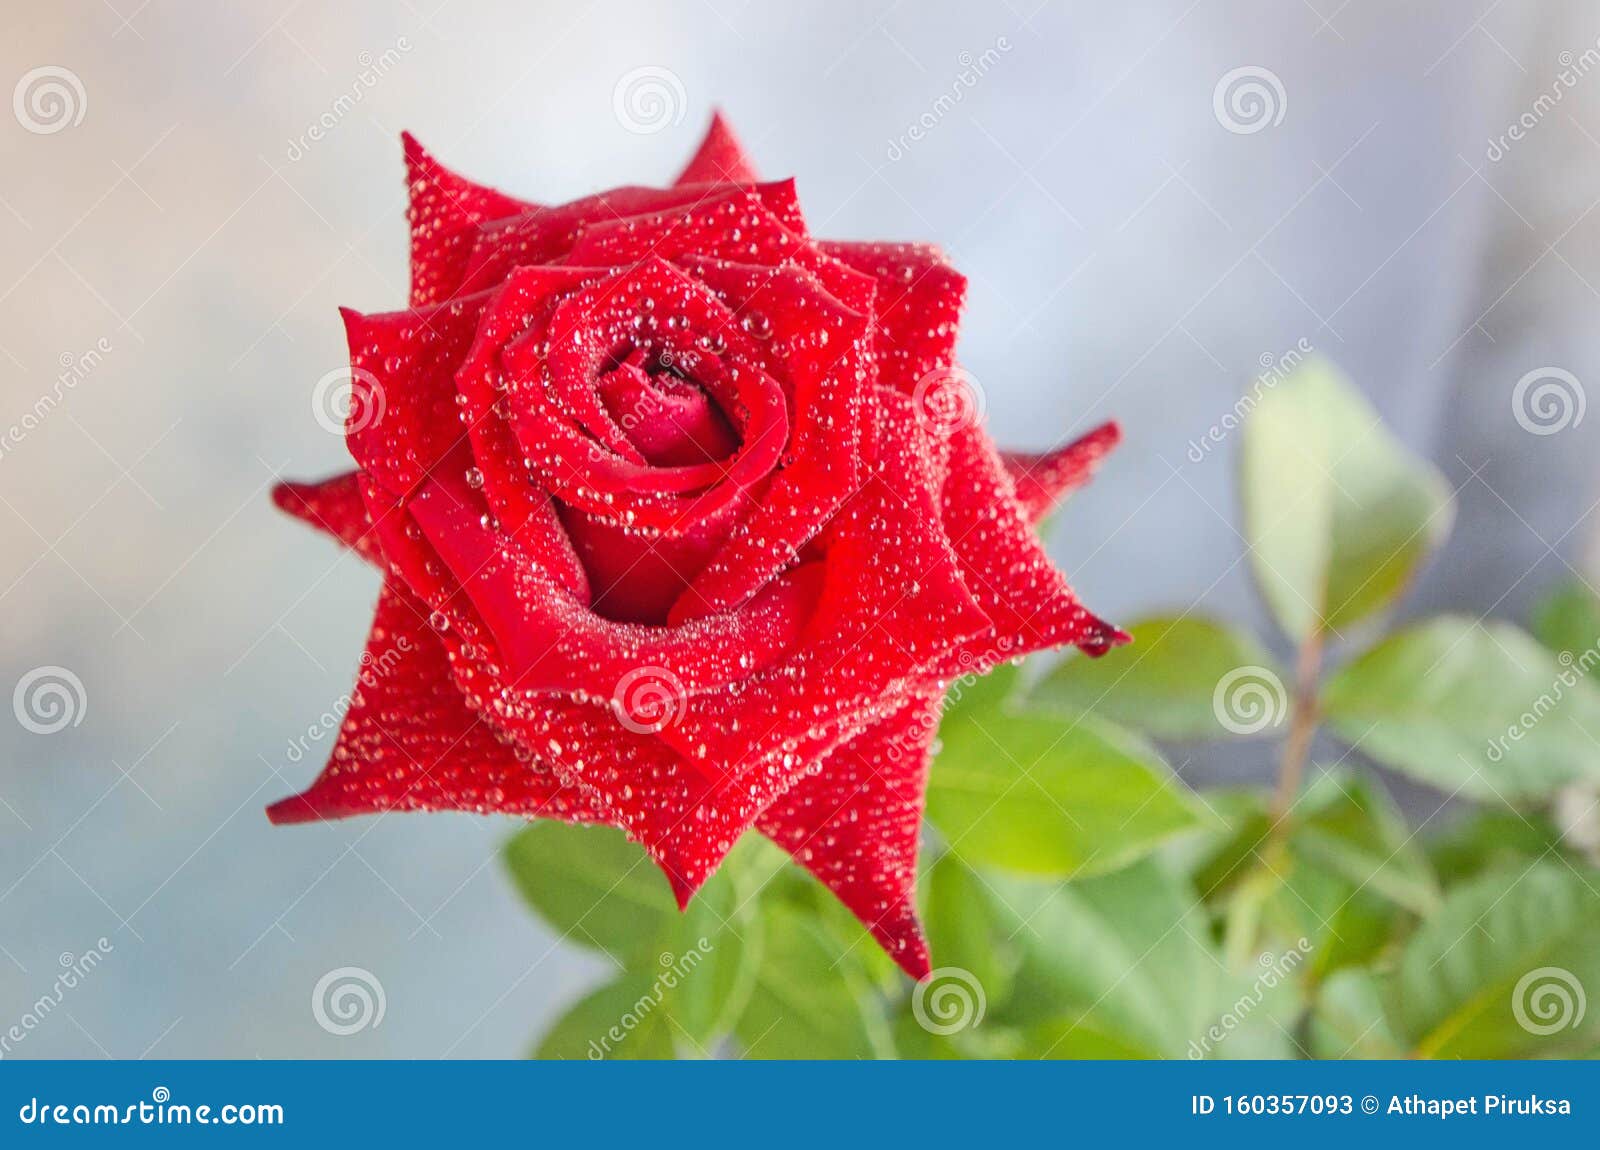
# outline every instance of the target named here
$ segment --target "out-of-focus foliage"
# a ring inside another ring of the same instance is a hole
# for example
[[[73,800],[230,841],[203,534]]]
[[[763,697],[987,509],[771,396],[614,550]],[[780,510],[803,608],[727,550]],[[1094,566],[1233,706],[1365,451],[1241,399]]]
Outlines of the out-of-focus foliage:
[[[913,987],[842,907],[768,843],[742,842],[683,915],[642,853],[615,832],[537,823],[508,845],[506,861],[531,906],[556,932],[601,954],[613,975],[548,1029],[535,1051],[541,1057],[824,1057],[833,1058],[1568,1057],[1600,1054],[1600,905],[1600,870],[1562,835],[1560,813],[1600,797],[1600,603],[1581,581],[1559,588],[1536,613],[1531,634],[1506,621],[1442,616],[1379,635],[1377,625],[1445,536],[1453,511],[1447,487],[1429,466],[1407,455],[1332,367],[1314,361],[1264,395],[1244,430],[1242,493],[1254,572],[1283,634],[1270,643],[1185,611],[1132,623],[1137,642],[1094,661],[1075,654],[1034,676],[1009,665],[952,693],[930,782],[919,899],[937,970]],[[1278,739],[1284,766],[1276,795],[1247,789],[1194,793],[1169,768],[1155,741]],[[1399,773],[1438,792],[1437,810],[1408,824],[1374,767]],[[1330,737],[1343,745],[1335,760],[1310,757]],[[1294,659],[1267,653],[1287,641]]]

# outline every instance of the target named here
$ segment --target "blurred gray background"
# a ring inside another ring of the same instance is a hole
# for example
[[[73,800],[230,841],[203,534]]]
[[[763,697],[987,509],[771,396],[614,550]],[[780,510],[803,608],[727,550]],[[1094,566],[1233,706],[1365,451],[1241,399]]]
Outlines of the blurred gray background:
[[[104,943],[110,954],[5,1056],[514,1056],[602,968],[524,914],[494,857],[511,821],[416,815],[273,830],[260,808],[312,779],[330,742],[319,718],[349,690],[378,582],[375,572],[269,507],[275,476],[317,477],[348,465],[342,442],[313,418],[312,388],[344,359],[336,304],[377,312],[404,304],[406,237],[399,130],[409,127],[451,166],[527,197],[553,202],[617,183],[669,180],[720,104],[767,175],[796,175],[813,230],[829,236],[937,240],[973,281],[962,351],[1002,443],[1041,448],[1115,415],[1129,441],[1058,521],[1052,545],[1088,602],[1112,618],[1189,604],[1260,623],[1234,523],[1231,437],[1195,464],[1187,446],[1227,413],[1264,363],[1304,343],[1341,362],[1413,448],[1432,456],[1460,490],[1459,529],[1407,605],[1518,616],[1541,587],[1583,565],[1592,540],[1597,414],[1581,420],[1582,385],[1600,376],[1600,54],[1594,5],[1516,0],[994,3],[510,3],[494,0],[218,5],[192,0],[16,0],[5,7],[0,79],[16,98],[0,119],[0,686],[6,696],[36,668],[66,668],[82,685],[65,728],[39,735],[0,709],[0,1033],[23,1018],[71,959]],[[325,1032],[309,1006],[318,978],[343,965],[371,970],[386,991],[383,1024],[346,1038]],[[633,132],[613,108],[619,82],[640,67],[670,71],[671,114],[652,132]],[[1578,382],[1552,434],[1525,431],[1511,400],[1519,378],[1555,368]]]

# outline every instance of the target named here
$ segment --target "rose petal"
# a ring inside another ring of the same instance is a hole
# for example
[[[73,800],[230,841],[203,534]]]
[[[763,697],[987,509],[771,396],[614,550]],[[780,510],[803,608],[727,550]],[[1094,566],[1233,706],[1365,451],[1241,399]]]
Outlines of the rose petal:
[[[346,444],[359,466],[396,498],[403,498],[453,450],[466,451],[469,436],[460,418],[453,377],[474,339],[478,319],[490,295],[483,293],[432,306],[394,313],[366,315],[342,308],[351,356],[351,399],[346,431]]]
[[[349,472],[314,483],[296,482],[281,482],[272,489],[272,498],[277,506],[289,514],[331,535],[360,556],[379,567],[386,565],[376,538],[371,529],[371,521],[360,492],[357,472]]]
[[[922,690],[894,714],[836,749],[757,820],[761,831],[786,850],[849,908],[904,970],[915,979],[926,978],[930,968],[927,946],[915,909],[914,890],[927,772],[942,702],[942,689]]]
[[[950,470],[942,495],[944,527],[960,560],[962,575],[983,611],[993,620],[993,631],[968,645],[957,660],[943,668],[947,674],[983,667],[1033,651],[1072,644],[1095,656],[1130,637],[1087,611],[1047,555],[1013,489],[996,449],[980,427],[963,427],[950,435]]]
[[[1001,452],[1001,459],[1029,522],[1036,525],[1069,494],[1089,481],[1102,461],[1121,440],[1120,428],[1114,421],[1097,427],[1063,447],[1044,453]]]
[[[706,134],[694,155],[674,182],[675,186],[720,182],[747,183],[758,179],[753,164],[747,157],[729,125],[719,110],[714,112]]]
[[[858,486],[861,474],[860,429],[871,411],[872,361],[866,350],[869,322],[834,299],[813,276],[791,263],[775,268],[707,261],[695,265],[698,276],[734,307],[742,328],[768,340],[781,360],[795,422],[783,465],[761,498],[730,535],[727,545],[706,565],[672,610],[669,621],[681,622],[735,608],[791,562]]]
[[[871,276],[878,284],[875,354],[879,367],[879,383],[907,394],[913,393],[919,380],[954,369],[954,353],[967,279],[948,264],[939,249],[930,245],[821,241],[817,249],[857,271]]]
[[[650,253],[651,244],[672,228],[682,212],[695,207],[728,203],[755,204],[776,219],[789,233],[804,237],[806,229],[792,180],[764,184],[683,186],[670,189],[623,187],[573,202],[487,223],[478,229],[466,266],[461,291],[468,292],[498,285],[516,267],[564,261],[575,264],[614,263],[573,255],[575,243],[591,228],[614,228],[628,232],[637,243],[635,259]]]
[[[458,581],[494,639],[506,669],[506,682],[524,690],[609,699],[620,681],[638,668],[659,669],[685,697],[728,686],[782,656],[794,643],[814,608],[821,571],[813,566],[797,569],[769,586],[742,611],[717,616],[681,627],[650,627],[603,618],[560,589],[522,554],[517,541],[484,525],[482,504],[465,484],[443,473],[428,481],[408,507],[424,535]]]
[[[401,133],[407,169],[411,239],[411,304],[418,307],[447,299],[460,287],[480,222],[538,210],[537,205],[505,195],[492,188],[471,182],[439,164],[410,133]]]
[[[742,684],[738,691],[689,699],[682,722],[660,733],[705,772],[735,774],[793,741],[797,717],[819,730],[848,716],[876,721],[898,707],[906,688],[934,677],[927,671],[953,659],[969,641],[988,633],[993,625],[969,591],[941,523],[924,435],[916,426],[908,399],[880,389],[885,429],[881,455],[859,489],[837,515],[820,547],[827,572],[822,596],[801,645],[790,657]]]
[[[556,818],[572,822],[606,821],[577,788],[565,785],[540,761],[497,737],[496,729],[470,708],[454,684],[444,646],[425,621],[427,609],[400,585],[388,581],[381,592],[357,682],[326,768],[306,791],[267,808],[273,823],[293,823],[399,810],[464,810]]]

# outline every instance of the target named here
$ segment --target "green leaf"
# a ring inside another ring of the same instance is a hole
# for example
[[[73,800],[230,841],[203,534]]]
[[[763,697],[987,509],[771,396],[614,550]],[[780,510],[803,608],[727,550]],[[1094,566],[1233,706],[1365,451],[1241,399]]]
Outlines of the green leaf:
[[[521,894],[552,929],[575,942],[609,952],[624,962],[632,956],[653,959],[655,950],[678,920],[678,911],[664,878],[639,847],[615,829],[576,826],[551,820],[539,820],[515,836],[505,848],[505,861]]]
[[[1390,605],[1448,532],[1453,515],[1453,500],[1444,480],[1432,466],[1407,454],[1356,389],[1327,361],[1311,358],[1275,388],[1263,392],[1245,427],[1241,472],[1245,525],[1255,575],[1277,620],[1298,643],[1319,630],[1339,631]]]
[[[1090,712],[1156,737],[1171,739],[1224,739],[1247,733],[1269,732],[1286,718],[1288,709],[1283,677],[1273,666],[1270,656],[1252,638],[1207,619],[1156,617],[1131,623],[1134,644],[1111,650],[1098,659],[1076,654],[1068,657],[1033,690],[1032,701],[1077,712]],[[1219,690],[1244,668],[1255,672],[1250,681],[1275,686],[1269,708],[1261,713],[1260,722],[1240,722],[1240,717],[1219,703]],[[1226,727],[1219,717],[1231,716]]]
[[[675,1057],[670,1007],[658,983],[643,974],[627,976],[605,985],[583,998],[555,1023],[539,1043],[534,1056],[539,1059],[576,1060],[663,1060]]]
[[[1117,869],[1151,850],[1165,838],[1199,824],[1191,798],[1154,751],[1138,739],[1085,715],[1072,721],[1030,713],[990,714],[968,721],[945,721],[940,732],[942,747],[933,766],[927,801],[928,817],[964,859],[1034,874],[1072,876]]]
[[[1535,608],[1532,631],[1538,639],[1554,652],[1564,652],[1587,671],[1600,656],[1600,599],[1581,581],[1574,579],[1556,588]]]
[[[1397,633],[1337,673],[1325,688],[1323,703],[1333,729],[1373,759],[1449,791],[1496,801],[1544,796],[1572,781],[1600,778],[1600,695],[1575,666],[1565,666],[1520,629],[1505,623],[1444,616]]]
[[[1592,1052],[1600,1042],[1600,1014],[1587,999],[1600,991],[1600,874],[1555,862],[1540,862],[1528,868],[1493,872],[1453,890],[1438,913],[1419,929],[1405,949],[1393,985],[1389,1011],[1397,1030],[1420,1057],[1444,1058],[1566,1057]]]
[[[804,913],[785,907],[771,907],[764,911],[763,952],[752,993],[735,1029],[749,1059],[830,1059],[893,1058],[894,1050],[889,1024],[882,1007],[854,962]]]
[[[1422,916],[1435,910],[1441,895],[1426,854],[1385,792],[1361,779],[1336,771],[1323,771],[1311,785],[1300,802],[1305,814],[1294,825],[1291,842],[1294,852],[1319,863],[1363,889],[1369,889]]]
[[[1389,949],[1413,917],[1437,905],[1439,892],[1428,861],[1388,798],[1379,789],[1342,771],[1321,771],[1296,803],[1293,819],[1274,828],[1264,797],[1229,798],[1233,832],[1194,873],[1206,900],[1223,911],[1225,955],[1235,967],[1250,961],[1264,946],[1273,952],[1307,944],[1311,958],[1309,969],[1319,978],[1345,966],[1369,962]]]
[[[1022,676],[1021,668],[1014,662],[1002,662],[984,675],[964,674],[953,681],[947,693],[943,712],[947,722],[966,721],[1008,708],[1017,696]]]
[[[1313,1056],[1322,1059],[1364,1059],[1393,1060],[1406,1058],[1405,1048],[1393,1031],[1385,1009],[1379,978],[1369,971],[1350,969],[1337,972],[1320,987],[1310,1021],[1309,1036]]]
[[[730,857],[724,868],[701,888],[680,920],[669,930],[667,942],[658,958],[657,977],[676,975],[672,998],[675,1016],[686,1033],[679,1037],[698,1048],[696,1052],[705,1056],[720,1037],[730,1032],[749,999],[760,959],[763,927],[754,888],[738,880],[736,860]]]
[[[988,882],[953,851],[945,853],[930,869],[922,887],[925,893],[922,917],[930,948],[940,967],[953,967],[968,972],[983,989],[988,1002],[997,1005],[1006,998],[1019,957],[1013,944],[999,927]]]
[[[1272,969],[1227,970],[1216,952],[1206,915],[1188,884],[1172,870],[1150,859],[1113,873],[1071,884],[993,875],[1001,929],[1017,939],[1025,954],[1009,1000],[991,1011],[995,1025],[1027,1028],[1029,1057],[1093,1057],[1282,1056],[1290,1052],[1282,1027],[1293,1022],[1297,959]]]
[[[1543,814],[1505,809],[1480,809],[1462,816],[1426,844],[1431,863],[1442,883],[1452,886],[1491,870],[1515,867],[1524,868],[1535,861],[1561,852],[1561,833]]]

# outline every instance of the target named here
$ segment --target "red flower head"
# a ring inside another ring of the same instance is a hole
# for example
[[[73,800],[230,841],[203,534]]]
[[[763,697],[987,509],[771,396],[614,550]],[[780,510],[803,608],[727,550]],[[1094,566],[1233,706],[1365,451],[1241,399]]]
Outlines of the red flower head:
[[[1083,609],[1036,539],[1031,525],[1116,442],[1110,425],[1049,456],[1000,456],[983,431],[953,353],[965,282],[931,246],[818,241],[809,235],[792,182],[761,183],[721,118],[671,188],[624,187],[555,207],[523,202],[448,172],[408,136],[413,299],[409,310],[370,316],[346,311],[353,395],[345,435],[358,470],[318,484],[284,484],[275,494],[282,508],[331,532],[387,572],[358,685],[327,768],[306,792],[268,809],[280,824],[390,810],[460,809],[613,824],[641,843],[685,905],[742,833],[756,826],[832,889],[913,977],[929,969],[912,893],[928,756],[947,682],[1036,649],[1074,644],[1095,653],[1123,637]]]

